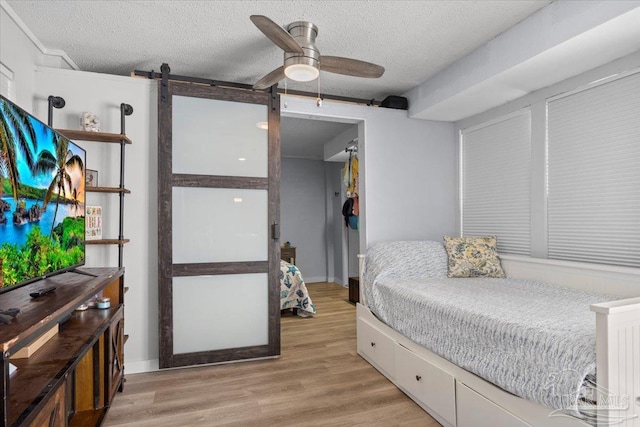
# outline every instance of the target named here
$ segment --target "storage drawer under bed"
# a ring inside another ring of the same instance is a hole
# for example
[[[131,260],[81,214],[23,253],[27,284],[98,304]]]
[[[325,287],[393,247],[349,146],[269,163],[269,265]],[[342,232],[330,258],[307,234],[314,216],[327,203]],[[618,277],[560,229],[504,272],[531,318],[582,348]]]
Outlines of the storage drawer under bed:
[[[398,385],[420,402],[452,425],[456,425],[455,384],[454,377],[400,344],[395,344],[395,378]]]
[[[394,374],[394,352],[395,342],[380,331],[362,319],[358,318],[357,323],[357,348],[359,353],[365,356],[377,367],[393,378]]]
[[[530,427],[532,426],[479,394],[459,381],[456,381],[457,424],[457,427]]]

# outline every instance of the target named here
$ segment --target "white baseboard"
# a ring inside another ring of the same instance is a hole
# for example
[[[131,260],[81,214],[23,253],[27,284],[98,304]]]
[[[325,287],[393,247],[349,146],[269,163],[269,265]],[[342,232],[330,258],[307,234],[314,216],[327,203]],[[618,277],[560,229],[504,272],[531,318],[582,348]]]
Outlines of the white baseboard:
[[[133,362],[125,362],[125,374],[133,374],[159,371],[159,359],[154,359],[150,360]],[[270,356],[266,357],[261,357],[257,358],[236,360],[221,362],[200,364],[185,366],[180,366],[172,368],[165,368],[162,370],[171,370],[195,368],[207,366],[213,366],[227,364],[243,363],[248,362],[262,360],[271,360],[279,358],[281,356]]]
[[[313,283],[323,282],[327,282],[328,281],[326,276],[306,277],[303,276],[303,278],[306,284]]]
[[[147,360],[131,362],[125,360],[125,373],[130,374],[150,372],[159,371],[159,359],[153,359],[151,360]]]

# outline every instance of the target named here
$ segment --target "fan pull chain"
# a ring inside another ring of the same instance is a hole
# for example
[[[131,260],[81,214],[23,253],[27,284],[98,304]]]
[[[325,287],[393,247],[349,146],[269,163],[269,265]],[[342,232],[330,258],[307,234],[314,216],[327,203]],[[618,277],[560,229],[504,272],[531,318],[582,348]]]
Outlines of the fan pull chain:
[[[319,75],[317,79],[318,87],[318,95],[316,103],[317,107],[320,108],[322,107],[322,100],[320,94],[320,77]]]
[[[284,87],[285,85],[284,91],[284,95],[286,99],[287,93],[287,80],[288,80],[285,76],[284,83]],[[284,106],[285,110],[288,106],[288,105],[285,99]]]

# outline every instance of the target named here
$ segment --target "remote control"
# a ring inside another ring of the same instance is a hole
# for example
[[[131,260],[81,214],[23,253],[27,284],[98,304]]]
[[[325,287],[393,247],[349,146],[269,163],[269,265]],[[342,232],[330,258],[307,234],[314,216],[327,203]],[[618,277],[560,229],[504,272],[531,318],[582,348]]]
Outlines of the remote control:
[[[54,291],[57,288],[52,286],[52,287],[43,288],[35,292],[30,293],[30,296],[33,298],[37,298],[47,294]]]

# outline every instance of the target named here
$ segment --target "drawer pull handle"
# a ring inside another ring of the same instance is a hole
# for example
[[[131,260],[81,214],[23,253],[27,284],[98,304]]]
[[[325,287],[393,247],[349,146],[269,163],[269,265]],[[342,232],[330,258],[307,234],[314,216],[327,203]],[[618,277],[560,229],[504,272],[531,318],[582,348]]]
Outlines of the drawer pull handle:
[[[420,381],[422,377],[420,375],[416,375],[416,381]]]
[[[371,342],[371,347],[375,347],[376,343],[375,342]]]

